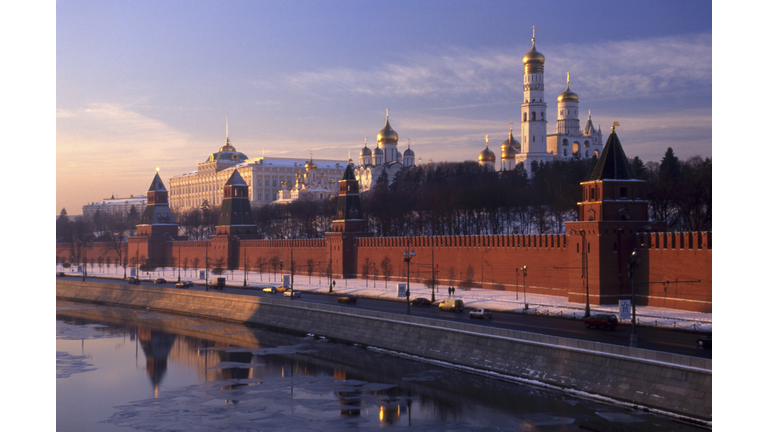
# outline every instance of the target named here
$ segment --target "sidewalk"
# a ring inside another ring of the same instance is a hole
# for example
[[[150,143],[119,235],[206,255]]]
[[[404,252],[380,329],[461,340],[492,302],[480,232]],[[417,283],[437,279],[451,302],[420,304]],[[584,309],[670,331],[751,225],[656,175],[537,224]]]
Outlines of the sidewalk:
[[[582,320],[584,314],[584,305],[570,302],[564,297],[509,291],[504,291],[474,288],[466,290],[457,287],[454,298],[463,300],[467,309],[484,308],[497,312],[524,313],[564,316]],[[700,331],[712,331],[712,314],[645,306],[637,306],[636,313],[639,325],[659,326]],[[336,279],[336,284],[332,291],[336,294],[347,293],[362,297],[405,301],[405,298],[397,298],[397,282],[380,280],[346,279]],[[306,292],[328,293],[329,289],[328,279],[323,276],[314,275],[310,278],[305,275],[294,275],[294,289]],[[257,288],[280,285],[280,274],[275,278],[272,273],[260,273],[249,271],[247,275],[248,286]],[[176,281],[178,277],[175,269],[167,268],[149,273],[142,272],[141,279],[153,279],[162,277],[169,281]],[[123,278],[123,268],[100,269],[95,265],[92,271],[89,265],[88,276],[101,276]],[[423,297],[431,300],[432,291],[423,284],[411,282],[410,286],[411,298]],[[241,269],[232,272],[227,271],[220,276],[227,278],[227,286],[242,287],[244,273]],[[619,306],[615,305],[590,305],[590,313],[610,313],[619,316]],[[194,270],[182,271],[181,279],[203,284],[205,280],[194,278]],[[447,286],[436,287],[435,298],[438,301],[448,298]],[[80,275],[80,273],[65,271],[69,275]],[[527,301],[529,307],[527,311],[523,310]],[[629,324],[629,319],[620,321]]]

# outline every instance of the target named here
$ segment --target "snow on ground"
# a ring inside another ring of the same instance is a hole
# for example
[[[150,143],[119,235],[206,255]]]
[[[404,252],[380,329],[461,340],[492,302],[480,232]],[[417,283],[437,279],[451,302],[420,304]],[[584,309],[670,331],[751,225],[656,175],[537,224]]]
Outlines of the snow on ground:
[[[584,313],[584,304],[569,302],[566,297],[528,293],[521,290],[517,292],[474,288],[467,290],[457,288],[453,298],[462,299],[468,309],[485,308],[495,311],[565,316],[583,319]],[[712,314],[657,307],[643,306],[637,305],[636,312],[639,325],[660,326],[700,331],[712,331]],[[360,279],[337,279],[333,292],[337,294],[347,293],[366,298],[397,299],[397,282],[390,281],[386,282],[379,277],[376,281]],[[295,275],[294,280],[294,289],[307,292],[328,293],[329,289],[328,279],[323,276],[314,275],[310,278],[305,275]],[[277,286],[281,284],[279,273],[276,278],[272,273],[259,274],[250,270],[247,275],[248,286],[253,287]],[[142,272],[141,279],[152,279],[160,277],[175,281],[178,277],[175,269],[165,268],[148,273]],[[87,275],[91,276],[122,277],[124,273],[122,268],[100,269],[96,265],[92,270],[89,265]],[[411,299],[421,297],[431,300],[432,290],[421,283],[410,283]],[[240,270],[231,272],[227,271],[220,276],[227,278],[227,286],[242,287],[244,272]],[[590,305],[590,313],[611,313],[619,317],[619,305]],[[182,279],[204,284],[205,279],[196,279],[194,270],[182,271]],[[435,298],[438,301],[449,298],[446,286],[436,287]],[[80,275],[80,273],[65,272],[69,275]],[[627,324],[631,320],[621,320]],[[529,305],[526,313],[525,303]]]

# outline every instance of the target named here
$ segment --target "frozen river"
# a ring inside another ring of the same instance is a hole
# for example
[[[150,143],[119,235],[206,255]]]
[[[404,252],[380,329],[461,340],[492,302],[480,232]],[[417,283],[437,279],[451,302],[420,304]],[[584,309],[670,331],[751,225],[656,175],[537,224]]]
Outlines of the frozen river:
[[[295,335],[222,322],[133,309],[100,306],[57,301],[57,387],[57,431],[332,431],[388,429],[422,431],[563,431],[574,430],[613,431],[682,431],[705,430],[667,417],[585,399],[563,393],[391,356],[359,347],[319,340],[309,335]]]

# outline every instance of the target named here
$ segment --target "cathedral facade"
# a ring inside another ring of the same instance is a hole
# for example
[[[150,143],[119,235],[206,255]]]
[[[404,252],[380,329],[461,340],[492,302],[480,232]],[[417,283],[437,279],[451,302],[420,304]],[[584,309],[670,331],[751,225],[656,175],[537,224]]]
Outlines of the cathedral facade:
[[[373,188],[383,173],[386,172],[389,182],[393,180],[395,175],[403,168],[408,168],[415,165],[415,152],[409,147],[402,153],[397,149],[399,136],[391,126],[389,120],[389,113],[387,109],[386,122],[384,128],[377,134],[377,147],[372,151],[368,146],[366,137],[364,146],[359,155],[359,166],[355,168],[354,175],[359,184],[360,192],[364,192]]]

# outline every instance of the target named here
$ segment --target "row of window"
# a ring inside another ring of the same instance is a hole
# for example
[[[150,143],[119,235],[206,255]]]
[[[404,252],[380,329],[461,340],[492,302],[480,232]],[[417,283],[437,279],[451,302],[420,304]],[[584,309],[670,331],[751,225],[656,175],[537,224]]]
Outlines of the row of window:
[[[531,112],[531,121],[535,121],[537,120],[537,116],[536,112]],[[539,119],[543,121],[545,120],[545,112],[542,111],[540,114]],[[524,122],[528,121],[528,117],[527,113],[523,113],[523,120]]]

